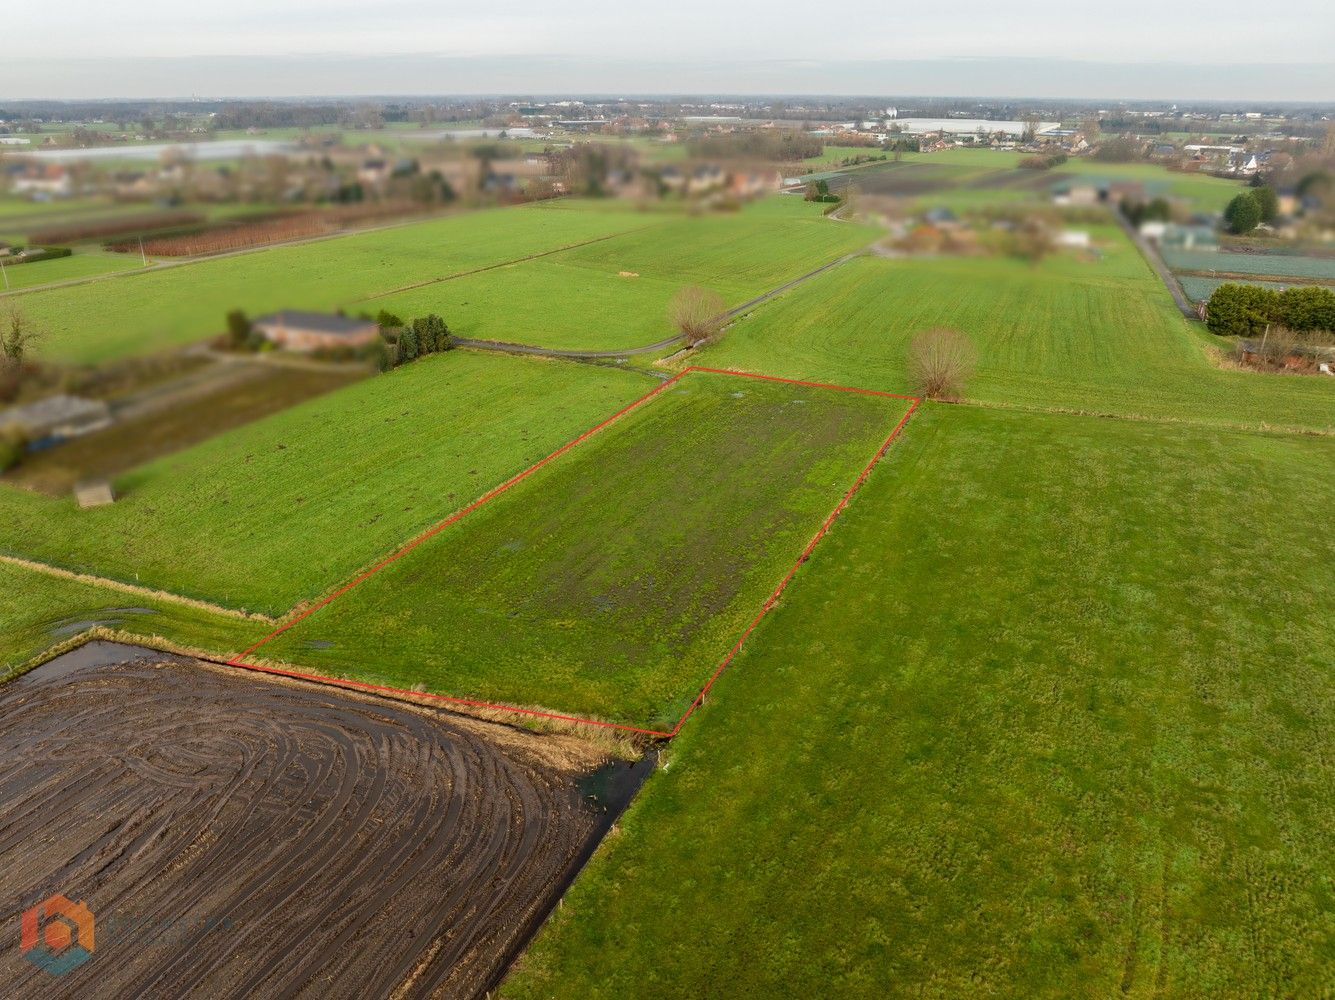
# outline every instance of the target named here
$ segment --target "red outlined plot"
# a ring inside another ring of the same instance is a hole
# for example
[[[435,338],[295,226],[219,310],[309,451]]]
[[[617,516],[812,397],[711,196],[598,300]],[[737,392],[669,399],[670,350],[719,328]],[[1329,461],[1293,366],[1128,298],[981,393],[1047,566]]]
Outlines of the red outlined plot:
[[[808,557],[920,405],[921,398],[896,393],[717,368],[689,366],[607,418],[416,537],[327,596],[295,616],[226,662],[233,666],[275,675],[359,690],[403,696],[612,729],[661,738],[673,738],[701,704],[714,683],[740,651],[748,637],[773,606]],[[657,395],[691,372],[717,374],[906,400],[909,406],[785,574],[671,729],[654,729],[494,702],[400,688],[245,662],[246,657],[429,539]]]

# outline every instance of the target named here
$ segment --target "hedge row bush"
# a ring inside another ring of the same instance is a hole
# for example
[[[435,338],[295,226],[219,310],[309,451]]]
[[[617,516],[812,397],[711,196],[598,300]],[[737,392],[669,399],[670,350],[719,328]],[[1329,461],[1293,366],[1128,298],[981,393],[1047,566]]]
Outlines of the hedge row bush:
[[[1269,324],[1278,324],[1298,332],[1326,331],[1335,333],[1335,292],[1323,286],[1298,286],[1279,291],[1255,285],[1226,283],[1217,287],[1210,297],[1207,308],[1207,326],[1216,335],[1253,337],[1262,335]]]

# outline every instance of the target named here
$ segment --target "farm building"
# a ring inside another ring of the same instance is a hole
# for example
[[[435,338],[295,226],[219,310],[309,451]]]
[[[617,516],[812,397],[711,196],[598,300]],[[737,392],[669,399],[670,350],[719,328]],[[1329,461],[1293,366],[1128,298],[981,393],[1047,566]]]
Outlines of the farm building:
[[[55,395],[25,405],[13,407],[0,412],[0,430],[18,429],[32,444],[53,443],[104,428],[112,423],[109,405],[104,400],[93,400],[67,395]]]
[[[275,344],[292,350],[307,351],[345,347],[361,347],[372,343],[381,335],[376,322],[337,315],[293,310],[286,310],[255,319],[253,328]]]

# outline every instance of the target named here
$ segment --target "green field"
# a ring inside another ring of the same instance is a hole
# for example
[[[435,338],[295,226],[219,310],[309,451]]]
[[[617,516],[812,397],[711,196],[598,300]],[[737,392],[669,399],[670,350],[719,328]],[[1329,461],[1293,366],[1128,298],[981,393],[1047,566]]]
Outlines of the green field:
[[[1174,307],[1162,285],[1132,245],[1114,227],[1092,227],[1103,257],[1094,263],[1059,254],[1035,266],[1010,258],[858,259],[807,282],[735,324],[695,362],[905,392],[907,347],[914,333],[940,326],[969,334],[979,350],[978,370],[964,389],[968,399],[996,404],[1244,425],[1335,431],[1335,381],[1312,378],[1277,378],[1215,368],[1206,354],[1208,336],[1191,328]]]
[[[79,253],[66,257],[12,266],[5,264],[4,269],[7,284],[0,280],[0,293],[6,290],[17,290],[43,284],[66,281],[139,268],[143,265],[137,257],[96,253]]]
[[[1169,170],[1158,164],[1142,162],[1126,163],[1101,163],[1090,159],[1074,158],[1052,171],[1053,176],[1066,175],[1082,180],[1099,182],[1128,181],[1144,183],[1146,195],[1152,197],[1162,195],[1183,200],[1192,211],[1221,212],[1227,204],[1245,185],[1239,180]]]
[[[368,295],[564,247],[652,224],[657,217],[616,209],[583,210],[558,203],[463,214],[432,221],[209,260],[68,288],[26,294],[17,298],[32,321],[47,331],[41,351],[51,361],[93,363],[184,344],[220,332],[228,310],[240,308],[253,315],[280,308],[326,309],[355,302]]]
[[[187,606],[55,576],[0,562],[0,678],[56,644],[69,640],[96,626],[150,639],[156,636],[181,646],[237,652],[269,631],[269,626]]]
[[[1193,211],[1220,212],[1242,186],[1239,181],[1171,170],[1153,162],[1105,163],[1076,156],[1057,167],[1043,171],[1017,168],[1027,154],[1001,150],[955,148],[935,152],[902,154],[901,160],[883,165],[851,168],[846,177],[868,191],[892,185],[888,179],[898,177],[902,182],[913,181],[906,194],[963,209],[984,207],[988,204],[1024,196],[1045,200],[1054,188],[1083,183],[1137,182],[1143,184],[1148,197],[1163,195],[1181,200]],[[829,179],[839,175],[837,170],[820,174]]]
[[[1335,755],[1335,638],[1328,623],[1335,594],[1335,378],[1229,371],[1211,356],[1232,344],[1185,320],[1138,251],[1115,226],[1085,223],[1096,253],[1055,253],[1036,265],[1005,257],[856,257],[754,308],[686,361],[645,353],[618,366],[463,350],[434,355],[226,432],[118,477],[116,504],[89,510],[0,483],[0,552],[282,618],[301,609],[656,386],[671,366],[702,365],[906,393],[910,339],[936,326],[969,334],[980,356],[961,403],[920,408],[687,725],[500,991],[506,997],[1253,997],[1324,997],[1335,980]],[[903,401],[693,371],[257,650],[253,658],[364,680],[669,730],[907,407]],[[868,243],[874,230],[830,219],[798,197],[775,197],[730,214],[687,215],[677,207],[572,200],[481,212],[12,296],[50,334],[40,347],[51,360],[96,362],[185,344],[218,330],[228,309],[298,307],[442,314],[456,334],[562,348],[619,349],[667,338],[666,302],[681,285],[708,284],[735,305]],[[273,626],[0,563],[0,673],[97,624],[225,655],[259,641]],[[972,207],[1048,197],[1047,182],[1120,175],[1168,185],[1198,206],[1228,199],[1235,182],[1080,161],[1032,180],[1013,154],[955,149],[873,169],[909,203]]]
[[[1335,441],[931,406],[916,418],[668,753],[666,759],[499,993],[510,998],[663,996],[1186,997],[1321,996],[1333,979],[1331,859],[1335,854],[1335,764],[1328,747],[1335,716],[1335,643],[1326,622],[1335,583],[1335,546],[1330,533],[1297,526],[1335,503]]]
[[[666,307],[675,293],[685,285],[701,285],[719,292],[729,306],[738,305],[870,242],[877,232],[869,227],[831,222],[813,206],[796,199],[773,199],[736,214],[666,219],[655,226],[544,258],[365,302],[407,317],[433,311],[447,318],[453,332],[462,336],[562,349],[614,350],[652,343],[674,335]]]
[[[682,284],[697,283],[719,288],[735,304],[871,240],[873,229],[829,222],[816,207],[794,199],[772,199],[736,213],[691,217],[672,211],[638,211],[619,203],[558,202],[458,215],[449,218],[198,262],[84,286],[30,293],[18,299],[31,321],[45,330],[42,353],[52,361],[94,363],[183,344],[220,332],[227,311],[240,307],[253,316],[278,308],[396,310],[408,316],[434,310],[465,335],[559,347],[619,349],[669,335],[665,303]],[[577,248],[521,265],[523,258],[567,247]],[[508,262],[514,266],[465,277],[459,275]],[[622,270],[638,272],[639,278],[621,278]],[[588,241],[609,239],[607,248]]]
[[[254,655],[399,686],[423,683],[430,690],[514,704],[531,704],[653,728],[669,729],[907,408],[903,400],[704,373],[690,373],[613,425],[399,559],[261,649]]]
[[[421,360],[232,431],[117,478],[120,499],[112,506],[79,511],[71,498],[57,500],[0,484],[0,552],[234,606],[279,615],[299,600],[312,597],[522,469],[654,385],[644,377],[608,369],[458,351]]]

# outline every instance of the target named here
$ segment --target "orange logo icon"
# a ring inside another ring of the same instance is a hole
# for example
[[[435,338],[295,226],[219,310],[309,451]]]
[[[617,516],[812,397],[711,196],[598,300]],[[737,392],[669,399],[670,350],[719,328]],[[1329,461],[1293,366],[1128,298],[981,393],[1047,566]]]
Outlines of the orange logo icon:
[[[26,958],[50,974],[58,976],[80,965],[90,957],[95,948],[94,918],[92,913],[82,901],[75,903],[62,894],[55,894],[42,902],[25,910],[21,918],[21,950]]]

